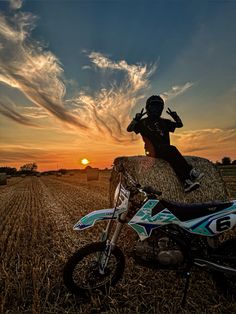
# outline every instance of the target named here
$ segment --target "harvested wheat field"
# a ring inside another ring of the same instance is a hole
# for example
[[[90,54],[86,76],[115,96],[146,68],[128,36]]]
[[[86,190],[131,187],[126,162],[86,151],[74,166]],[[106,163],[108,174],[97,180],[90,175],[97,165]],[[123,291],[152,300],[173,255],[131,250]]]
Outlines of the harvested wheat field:
[[[90,302],[85,302],[74,297],[64,287],[62,279],[62,270],[66,261],[72,253],[82,246],[92,241],[96,241],[99,233],[103,227],[103,223],[98,223],[94,228],[78,232],[72,230],[73,224],[83,215],[93,210],[109,207],[109,172],[101,172],[99,180],[87,182],[84,175],[79,174],[60,176],[11,178],[7,185],[0,186],[1,218],[0,226],[1,242],[1,313],[161,313],[175,313],[179,311],[183,313],[236,313],[236,302],[232,302],[217,294],[211,278],[205,273],[193,273],[188,296],[188,301],[184,310],[179,306],[182,295],[183,281],[182,277],[176,277],[175,273],[158,272],[135,265],[132,259],[126,256],[126,268],[123,280],[114,288],[110,292],[109,296],[94,295]],[[127,253],[133,248],[135,236],[134,232],[126,227],[119,241],[119,246]]]

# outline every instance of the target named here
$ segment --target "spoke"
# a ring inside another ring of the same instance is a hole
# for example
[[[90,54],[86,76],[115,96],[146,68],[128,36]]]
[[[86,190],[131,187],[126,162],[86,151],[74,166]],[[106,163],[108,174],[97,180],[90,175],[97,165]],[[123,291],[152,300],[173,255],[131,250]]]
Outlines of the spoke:
[[[84,257],[84,259],[76,266],[74,270],[73,275],[74,282],[85,289],[96,289],[110,281],[114,273],[117,266],[117,262],[115,256],[111,254],[107,263],[107,265],[104,270],[104,274],[99,273],[99,264],[97,260],[97,253],[99,252],[94,252],[94,253]]]

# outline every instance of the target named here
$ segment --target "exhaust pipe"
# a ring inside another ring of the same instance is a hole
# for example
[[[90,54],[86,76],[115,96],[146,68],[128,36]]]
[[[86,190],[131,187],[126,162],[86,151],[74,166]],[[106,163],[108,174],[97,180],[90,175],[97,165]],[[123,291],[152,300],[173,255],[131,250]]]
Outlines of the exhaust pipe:
[[[225,266],[220,265],[215,263],[200,259],[194,259],[194,265],[195,265],[202,268],[206,268],[217,271],[222,272],[230,276],[232,276],[236,277],[236,269],[231,267]]]

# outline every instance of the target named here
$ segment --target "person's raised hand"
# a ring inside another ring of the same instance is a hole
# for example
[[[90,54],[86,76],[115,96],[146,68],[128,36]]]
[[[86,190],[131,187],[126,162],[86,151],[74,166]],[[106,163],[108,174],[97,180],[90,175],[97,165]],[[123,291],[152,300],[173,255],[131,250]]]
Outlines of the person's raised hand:
[[[136,114],[134,118],[134,120],[139,121],[140,121],[143,115],[144,115],[143,111],[145,110],[143,109],[142,108],[141,112]]]
[[[168,114],[173,118],[175,119],[178,115],[177,114],[175,111],[171,111],[171,110],[168,106],[168,110],[165,112]]]

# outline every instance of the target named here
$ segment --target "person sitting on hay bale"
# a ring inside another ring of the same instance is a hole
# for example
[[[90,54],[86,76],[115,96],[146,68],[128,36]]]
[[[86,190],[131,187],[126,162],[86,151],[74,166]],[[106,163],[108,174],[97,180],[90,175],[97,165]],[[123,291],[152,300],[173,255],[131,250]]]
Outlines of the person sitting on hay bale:
[[[170,145],[170,139],[169,132],[174,132],[176,128],[180,128],[184,125],[176,112],[172,111],[168,107],[167,113],[172,117],[174,121],[167,119],[161,118],[161,115],[164,108],[164,100],[158,95],[153,95],[146,100],[146,111],[144,114],[142,109],[141,113],[137,113],[127,128],[128,133],[133,131],[137,134],[140,133],[145,144],[145,152],[148,157],[161,158],[169,162],[180,180],[184,185],[185,192],[189,192],[197,189],[200,185],[198,181],[205,175],[197,169],[188,164],[186,160],[175,146]],[[142,119],[142,118],[147,113],[147,117]]]

